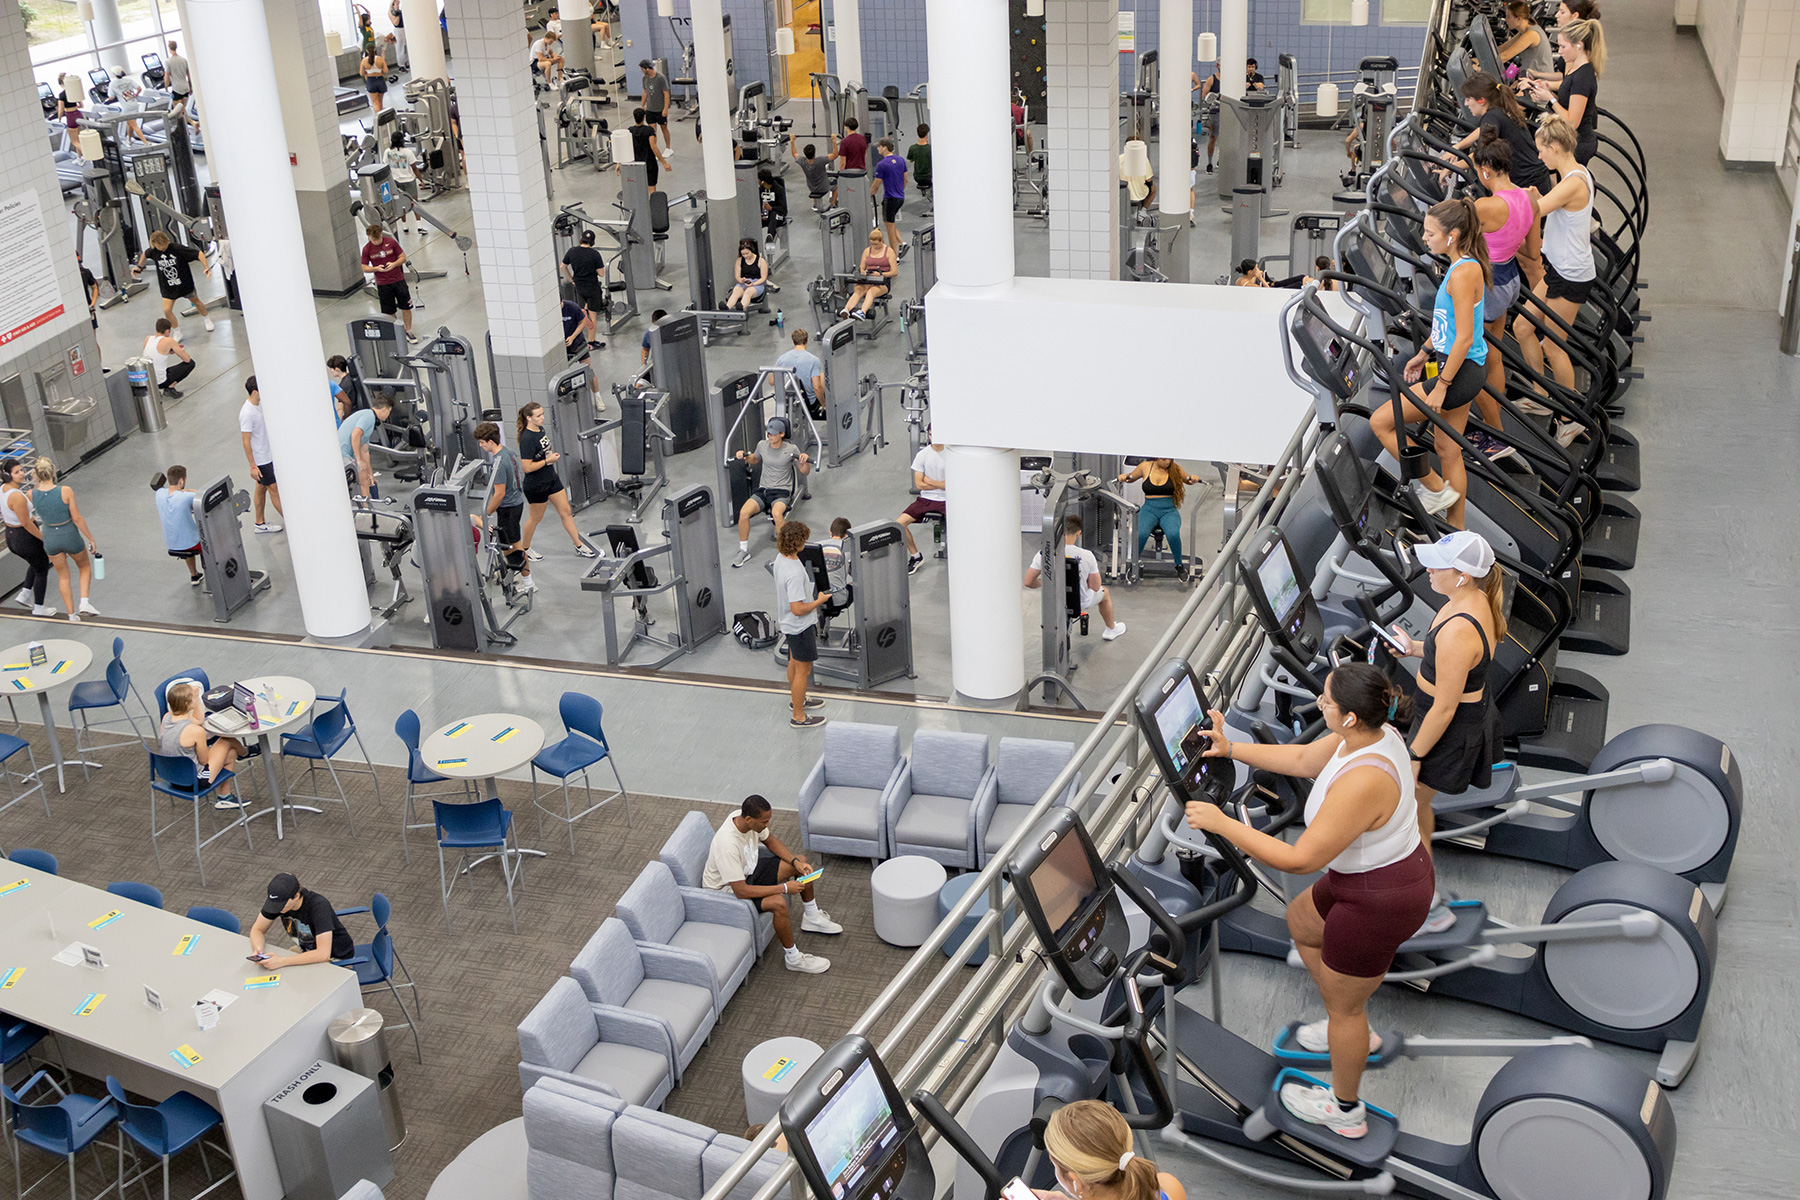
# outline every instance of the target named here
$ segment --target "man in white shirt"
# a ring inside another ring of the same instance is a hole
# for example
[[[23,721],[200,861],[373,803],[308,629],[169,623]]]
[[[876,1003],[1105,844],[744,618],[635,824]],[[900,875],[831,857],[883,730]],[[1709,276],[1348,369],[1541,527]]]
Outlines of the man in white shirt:
[[[564,62],[560,40],[546,32],[543,36],[533,42],[531,48],[531,61],[542,73],[546,86],[553,88],[559,85]]]
[[[1105,626],[1103,639],[1110,642],[1126,633],[1125,623],[1115,621],[1114,609],[1109,590],[1103,586],[1097,560],[1093,553],[1079,545],[1082,524],[1078,516],[1070,515],[1064,519],[1065,555],[1069,562],[1065,569],[1075,572],[1079,580],[1081,609],[1085,611],[1097,607]],[[1036,589],[1042,586],[1042,551],[1033,556],[1024,581],[1026,588]]]
[[[932,430],[926,429],[927,445],[921,448],[911,463],[914,486],[917,490],[917,497],[897,519],[902,531],[909,557],[908,574],[916,573],[923,566],[924,556],[917,549],[910,525],[925,520],[930,513],[943,517],[946,511],[946,467],[943,455],[944,446],[932,439]]]
[[[813,882],[797,883],[793,881],[813,871],[811,864],[771,835],[772,805],[760,794],[746,797],[738,814],[726,819],[713,838],[702,877],[703,888],[726,891],[773,915],[775,933],[784,949],[786,968],[803,973],[821,973],[830,968],[829,959],[800,952],[795,944],[788,896],[797,892],[803,899],[802,931],[831,935],[842,933],[842,927],[815,902]]]
[[[265,502],[272,501],[278,516],[283,514],[264,415],[261,409],[256,377],[252,375],[245,382],[247,400],[241,408],[239,418],[242,444],[254,484],[253,505],[256,533],[267,534],[281,531],[283,525],[265,523]]]

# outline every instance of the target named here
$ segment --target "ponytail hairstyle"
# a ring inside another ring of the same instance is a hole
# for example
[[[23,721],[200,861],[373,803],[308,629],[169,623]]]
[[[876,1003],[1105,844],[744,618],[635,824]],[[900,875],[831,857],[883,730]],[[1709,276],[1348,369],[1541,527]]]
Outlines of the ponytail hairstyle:
[[[1508,624],[1503,610],[1504,606],[1503,578],[1497,561],[1490,569],[1487,575],[1475,581],[1482,589],[1487,599],[1494,627],[1496,646],[1506,635]]]
[[[1539,122],[1535,137],[1538,144],[1551,146],[1566,154],[1573,154],[1577,144],[1577,134],[1574,126],[1564,118],[1554,113],[1547,113]]]
[[[1535,25],[1532,7],[1526,0],[1509,0],[1505,5],[1505,13],[1523,21],[1530,25]]]
[[[1060,1107],[1051,1117],[1044,1132],[1045,1149],[1056,1167],[1083,1184],[1117,1188],[1120,1200],[1157,1200],[1160,1187],[1157,1164],[1134,1153],[1131,1132],[1122,1115],[1110,1105],[1096,1100],[1083,1100]]]
[[[1362,727],[1377,732],[1383,724],[1402,724],[1410,720],[1410,698],[1384,671],[1368,663],[1350,663],[1334,669],[1327,677],[1326,688],[1337,707],[1354,716]]]
[[[1434,220],[1447,232],[1455,235],[1457,249],[1461,255],[1473,258],[1481,268],[1485,287],[1492,282],[1492,270],[1485,239],[1482,235],[1480,219],[1474,201],[1466,196],[1439,202],[1430,208],[1427,215]]]
[[[1527,118],[1510,89],[1502,87],[1490,76],[1484,73],[1477,73],[1469,78],[1460,89],[1462,96],[1483,102],[1491,109],[1497,108],[1516,125],[1522,129],[1527,127]]]
[[[1579,20],[1588,21],[1600,21],[1601,14],[1597,0],[1562,0],[1562,6],[1568,8]]]
[[[517,412],[517,436],[522,441],[524,434],[527,430],[527,424],[529,416],[543,407],[540,402],[532,401],[521,406]]]
[[[1604,74],[1606,53],[1602,27],[1598,19],[1578,19],[1562,26],[1559,31],[1559,37],[1582,47],[1592,65],[1597,76]]]
[[[1483,128],[1483,135],[1469,154],[1471,163],[1478,168],[1484,168],[1498,175],[1510,176],[1513,164],[1513,155],[1511,145],[1495,134],[1491,127]]]

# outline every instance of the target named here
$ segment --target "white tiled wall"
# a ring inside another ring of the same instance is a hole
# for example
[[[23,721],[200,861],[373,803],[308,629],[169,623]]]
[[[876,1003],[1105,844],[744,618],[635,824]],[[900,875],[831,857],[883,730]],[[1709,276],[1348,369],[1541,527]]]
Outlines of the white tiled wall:
[[[500,407],[509,411],[525,400],[541,398],[545,362],[561,356],[560,308],[551,231],[551,218],[531,80],[526,58],[529,40],[518,0],[449,0],[448,11],[474,227],[493,353],[502,392]]]
[[[1800,59],[1800,0],[1700,0],[1695,16],[1697,29],[1725,103],[1719,141],[1720,154],[1731,163],[1778,163],[1788,123],[1796,64]],[[1602,80],[1602,104],[1606,87]]]
[[[1118,63],[1118,0],[1063,0],[1046,7],[1046,72],[1050,176],[1049,266],[1052,277],[1116,279],[1119,273],[1119,214],[1117,89]]]

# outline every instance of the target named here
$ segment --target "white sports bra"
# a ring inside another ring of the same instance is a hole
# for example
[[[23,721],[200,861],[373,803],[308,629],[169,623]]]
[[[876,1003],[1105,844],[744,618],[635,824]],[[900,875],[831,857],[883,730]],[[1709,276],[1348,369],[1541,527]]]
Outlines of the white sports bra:
[[[1328,866],[1332,870],[1347,874],[1364,873],[1402,861],[1421,844],[1410,755],[1405,742],[1395,727],[1386,724],[1380,741],[1347,755],[1341,745],[1317,777],[1306,803],[1304,816],[1308,825],[1314,820],[1337,776],[1355,766],[1374,766],[1389,773],[1399,786],[1400,797],[1391,816],[1380,827],[1357,836]]]

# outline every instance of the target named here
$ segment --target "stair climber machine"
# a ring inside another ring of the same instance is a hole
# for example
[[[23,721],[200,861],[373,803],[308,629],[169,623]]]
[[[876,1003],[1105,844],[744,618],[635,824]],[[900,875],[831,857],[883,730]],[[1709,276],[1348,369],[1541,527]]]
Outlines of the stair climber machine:
[[[1008,863],[1007,874],[1052,972],[966,1107],[972,1140],[1005,1171],[1032,1166],[1025,1182],[1047,1187],[1051,1174],[1030,1147],[1031,1130],[1046,1103],[1105,1098],[1134,1122],[1172,1112],[1159,1136],[1249,1180],[1315,1194],[1386,1194],[1507,1200],[1661,1200],[1674,1167],[1675,1117],[1666,1095],[1640,1071],[1574,1038],[1505,1041],[1420,1038],[1385,1030],[1368,1066],[1376,1070],[1401,1057],[1508,1057],[1481,1095],[1466,1143],[1444,1143],[1402,1131],[1400,1117],[1369,1104],[1368,1135],[1353,1140],[1290,1116],[1278,1096],[1284,1083],[1320,1083],[1304,1070],[1322,1058],[1294,1047],[1292,1024],[1263,1050],[1170,994],[1195,980],[1187,949],[1219,915],[1246,905],[1259,885],[1247,863],[1229,843],[1208,841],[1225,864],[1223,896],[1175,915],[1127,868],[1108,865],[1072,809],[1053,809]],[[1178,801],[1216,802],[1229,765],[1196,756],[1204,712],[1196,682],[1183,663],[1140,696],[1139,714],[1167,784]],[[1282,1161],[1273,1168],[1222,1148],[1254,1151]]]
[[[1359,62],[1360,77],[1351,94],[1351,113],[1356,136],[1353,164],[1341,173],[1341,181],[1346,189],[1360,189],[1387,159],[1389,143],[1395,122],[1398,104],[1396,81],[1398,68],[1397,60],[1390,56],[1369,56]]]

